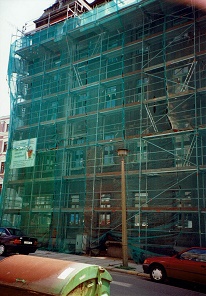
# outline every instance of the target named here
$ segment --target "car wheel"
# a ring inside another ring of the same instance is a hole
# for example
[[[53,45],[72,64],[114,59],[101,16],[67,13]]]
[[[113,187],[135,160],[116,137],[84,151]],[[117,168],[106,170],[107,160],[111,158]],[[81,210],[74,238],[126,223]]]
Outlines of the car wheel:
[[[6,253],[6,249],[4,245],[2,244],[0,244],[0,256],[4,255]]]
[[[154,265],[150,270],[150,277],[153,281],[158,282],[164,282],[166,278],[166,274],[165,270],[162,266],[158,265]]]

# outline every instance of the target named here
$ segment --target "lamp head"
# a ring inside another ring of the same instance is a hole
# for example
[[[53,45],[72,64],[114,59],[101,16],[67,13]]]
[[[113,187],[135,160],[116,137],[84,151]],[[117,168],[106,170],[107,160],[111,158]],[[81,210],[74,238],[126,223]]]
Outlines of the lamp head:
[[[126,156],[128,155],[128,149],[122,148],[117,150],[118,154],[118,156],[123,156],[121,157]]]

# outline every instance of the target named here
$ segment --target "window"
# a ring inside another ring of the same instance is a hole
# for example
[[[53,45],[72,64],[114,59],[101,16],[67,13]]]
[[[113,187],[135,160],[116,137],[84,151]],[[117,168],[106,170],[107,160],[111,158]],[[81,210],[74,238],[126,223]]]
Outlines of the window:
[[[190,164],[187,159],[187,155],[189,155],[189,150],[190,150],[189,146],[185,146],[184,148],[180,148],[176,147],[175,152],[175,162],[177,167],[180,166],[190,165]]]
[[[101,194],[100,201],[100,207],[103,208],[108,208],[112,205],[110,203],[111,201],[111,194],[107,193],[105,194]]]
[[[22,118],[24,118],[26,114],[26,109],[27,108],[23,107],[22,106],[21,113]]]
[[[105,108],[110,108],[115,107],[116,93],[116,86],[115,86],[108,88],[106,92]]]
[[[144,207],[148,207],[147,201],[148,199],[148,193],[142,192],[144,193],[135,193],[134,196],[135,194],[134,202],[134,206],[138,208]],[[145,216],[144,220],[139,212],[138,214],[135,215],[134,220],[134,226],[139,227],[139,226],[143,227],[147,227],[148,226],[147,219]]]
[[[79,208],[79,195],[71,195],[70,199],[71,197],[71,208]]]
[[[1,173],[4,173],[5,166],[5,162],[1,162]]]
[[[108,145],[104,147],[104,165],[109,165],[114,164],[114,146],[112,145]],[[114,138],[114,135],[110,134],[112,135],[105,135],[105,140],[110,140]]]
[[[37,177],[46,177],[53,176],[54,174],[55,156],[55,151],[53,150],[52,149],[48,155],[40,153],[37,155],[36,164],[36,168],[35,173]]]
[[[143,37],[143,35],[145,36],[149,34],[150,30],[150,23],[146,24],[145,23],[144,27],[139,28],[139,26],[136,30],[136,38],[138,39]]]
[[[122,56],[118,56],[116,57],[108,58],[107,65],[107,78],[110,78],[115,76],[122,75],[123,71],[122,66]]]
[[[148,99],[147,98],[147,92],[149,79],[146,77],[143,78],[138,80],[137,81],[137,90],[136,88],[137,96],[137,101],[141,101],[141,97],[144,100]]]
[[[61,62],[60,57],[60,53],[56,52],[54,56],[52,58],[52,67],[57,67],[60,63]]]
[[[84,165],[83,150],[80,149],[75,151],[74,150],[73,155],[72,164],[72,168],[82,168]]]
[[[114,150],[113,145],[109,145],[111,146],[106,146],[104,149],[104,165],[109,165],[114,164]]]
[[[134,218],[134,226],[137,227],[141,226],[143,228],[148,226],[148,223],[146,217],[143,219],[140,214],[136,214]]]
[[[99,216],[99,226],[109,226],[111,222],[111,214],[109,213],[101,213]]]
[[[119,36],[115,35],[111,36],[110,35],[109,42],[109,46],[107,47],[112,48],[119,46],[120,44],[120,40],[121,42],[120,34]]]
[[[130,162],[136,163],[137,161],[137,163],[141,162],[142,163],[147,161],[148,159],[148,153],[147,149],[148,151],[147,143],[142,141],[141,143],[141,147],[140,148],[140,143],[138,142],[136,147],[134,151],[134,153],[130,153],[129,156],[129,158]]]
[[[78,144],[79,145],[84,143],[85,141],[85,135],[80,135],[78,138],[78,136],[74,138],[70,139],[72,140],[72,144]]]
[[[80,224],[80,220],[79,213],[71,213],[69,219],[69,224],[72,225],[79,225]]]
[[[39,196],[35,198],[35,208],[48,209],[50,209],[52,207],[53,197],[51,196],[47,196],[41,197],[43,196]]]
[[[85,120],[83,120],[77,123],[74,123],[72,127],[72,136],[69,140],[69,144],[81,144],[85,142],[87,131],[86,133],[87,121]]]
[[[57,102],[53,101],[55,102],[51,102],[48,108],[48,111],[47,120],[55,120],[57,116]]]
[[[86,113],[86,103],[87,95],[85,94],[83,94],[79,96],[76,100],[76,114],[82,114]]]
[[[8,143],[6,142],[4,142],[3,152],[6,152],[7,151],[7,147]]]
[[[50,171],[54,169],[54,155],[47,155],[46,157],[45,155],[43,162],[44,160],[43,166],[43,170],[46,171]]]
[[[148,195],[147,193],[135,193],[135,207],[142,207],[140,206],[147,207],[148,205],[147,203]]]
[[[175,226],[180,229],[192,229],[193,225],[192,220],[192,214],[190,213],[179,213],[178,215],[177,213],[176,224]]]
[[[191,207],[192,205],[191,195],[191,191],[189,191],[187,192],[186,190],[185,195],[186,196],[181,196],[180,198],[176,198],[176,206],[180,208],[185,207]]]
[[[146,162],[147,160],[148,155],[147,148],[147,144],[144,142],[143,141],[141,147],[139,147],[141,146],[137,147],[137,162]]]

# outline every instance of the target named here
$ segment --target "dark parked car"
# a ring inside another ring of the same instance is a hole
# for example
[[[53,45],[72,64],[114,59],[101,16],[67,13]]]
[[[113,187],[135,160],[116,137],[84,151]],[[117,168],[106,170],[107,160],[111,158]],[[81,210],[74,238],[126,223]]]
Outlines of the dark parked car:
[[[14,228],[10,227],[6,228],[4,227],[0,227],[0,255],[3,255],[11,253],[15,253],[26,254],[33,253],[36,251],[37,247],[37,239],[26,235],[19,229]]]
[[[143,264],[143,269],[145,273],[150,274],[151,280],[158,282],[163,282],[167,278],[171,278],[183,280],[197,283],[206,285],[206,248],[194,247],[189,249],[188,249],[177,254],[171,257],[161,256],[163,257],[151,257],[146,259]]]

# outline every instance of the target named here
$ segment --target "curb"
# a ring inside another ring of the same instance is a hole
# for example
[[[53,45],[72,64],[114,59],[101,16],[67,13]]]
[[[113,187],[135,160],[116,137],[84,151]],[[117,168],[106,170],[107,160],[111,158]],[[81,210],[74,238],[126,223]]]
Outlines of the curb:
[[[132,270],[128,270],[112,267],[104,267],[107,271],[111,271],[123,273],[134,275],[138,276],[145,277],[149,278],[150,276],[148,274],[141,272],[143,273],[136,271]]]

